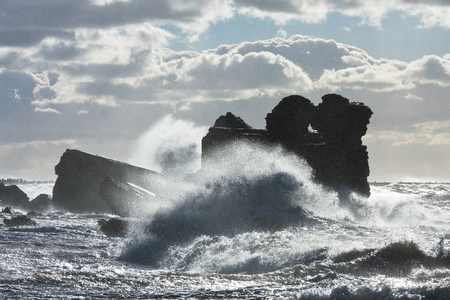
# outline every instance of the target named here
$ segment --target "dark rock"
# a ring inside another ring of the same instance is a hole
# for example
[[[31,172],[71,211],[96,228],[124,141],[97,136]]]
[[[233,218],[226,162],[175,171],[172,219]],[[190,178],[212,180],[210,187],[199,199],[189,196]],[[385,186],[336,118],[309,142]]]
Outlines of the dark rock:
[[[316,110],[315,106],[311,102],[311,101],[301,96],[293,95],[288,97],[283,98],[279,104],[271,111],[273,112],[267,114],[266,121],[266,129],[270,135],[288,135],[298,139],[299,136],[309,133],[308,127],[315,115]]]
[[[145,189],[153,191],[158,194],[162,194],[170,189],[171,182],[156,172],[118,161],[86,153],[81,151],[68,149],[62,156],[60,161],[55,168],[55,172],[58,176],[53,189],[53,203],[56,208],[78,213],[85,212],[90,212],[113,213],[113,211],[105,201],[99,196],[100,184],[105,177],[109,177],[118,182],[130,182]]]
[[[353,103],[340,95],[330,94],[322,97],[323,102],[316,107],[306,98],[294,95],[282,99],[280,103],[266,117],[266,130],[242,126],[224,126],[228,123],[236,124],[233,120],[239,120],[241,124],[246,122],[228,112],[226,116],[221,116],[202,141],[202,161],[215,160],[221,160],[221,151],[225,150],[227,144],[238,141],[243,141],[265,145],[280,145],[286,150],[304,158],[312,168],[314,179],[325,186],[337,191],[341,197],[346,197],[351,191],[367,197],[370,195],[370,189],[367,179],[369,171],[367,147],[362,144],[361,138],[366,132],[372,112],[370,108],[361,103]],[[309,132],[309,125],[318,132]],[[217,122],[221,126],[216,126]]]
[[[348,99],[336,94],[329,94],[322,97],[322,102],[318,106],[317,113],[311,125],[316,130],[321,134],[325,142],[335,144],[351,142],[361,144],[361,139],[365,134],[367,130],[367,125],[372,114],[372,111],[366,106],[361,103],[350,103]]]
[[[220,116],[216,121],[213,127],[210,127],[207,135],[202,140],[202,162],[211,159],[215,161],[220,160],[222,156],[217,149],[223,149],[229,143],[241,140],[244,140],[248,142],[263,143],[265,138],[266,131],[261,129],[254,129],[243,121],[240,117],[237,117],[229,112],[224,116]]]
[[[29,198],[18,186],[14,185],[6,186],[2,183],[0,183],[0,200],[2,205],[6,205],[16,207],[27,209],[29,205]]]
[[[53,201],[51,196],[47,194],[41,194],[31,201],[30,202],[30,209],[39,212],[44,212],[49,210],[50,209],[51,209]]]
[[[128,233],[130,226],[130,221],[125,219],[115,218],[114,218],[107,220],[103,219],[99,220],[98,223],[102,232],[108,235],[119,236],[124,236]]]
[[[13,208],[8,206],[9,207],[4,207],[6,208],[2,209],[2,213],[8,214],[12,214],[12,215],[16,213],[14,209]]]
[[[146,208],[148,205],[152,205],[152,201],[156,200],[156,195],[149,191],[129,183],[115,182],[111,177],[105,177],[103,181],[100,184],[99,195],[109,206],[115,215],[116,214],[125,217],[135,216],[137,214],[147,211]]]
[[[230,112],[229,112],[224,116],[220,116],[216,121],[214,125],[214,127],[221,127],[237,129],[237,128],[246,129],[251,129],[251,126],[250,126],[239,117],[237,117]]]
[[[3,221],[6,226],[36,226],[37,224],[36,222],[31,219],[27,216],[23,215],[16,215],[18,216],[13,216],[13,217],[9,219],[5,218]]]

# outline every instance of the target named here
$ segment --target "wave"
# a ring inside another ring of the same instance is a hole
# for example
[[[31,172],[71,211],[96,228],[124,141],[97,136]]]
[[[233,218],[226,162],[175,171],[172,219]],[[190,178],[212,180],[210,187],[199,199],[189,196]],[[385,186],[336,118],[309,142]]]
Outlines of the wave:
[[[450,255],[447,253],[441,253],[435,256],[427,255],[419,248],[417,244],[412,241],[401,241],[392,243],[380,249],[368,249],[361,251],[352,251],[341,254],[333,258],[333,262],[338,264],[336,268],[339,272],[348,273],[355,275],[372,275],[381,274],[393,276],[398,276],[411,273],[414,268],[422,267],[429,268],[450,267]]]
[[[301,159],[285,152],[279,148],[262,148],[252,145],[239,143],[231,145],[227,152],[234,154],[229,156],[219,153],[220,160],[202,167],[201,171],[190,177],[195,186],[176,200],[172,206],[160,210],[150,219],[133,229],[120,256],[124,260],[136,263],[142,263],[165,269],[230,274],[238,273],[255,274],[278,271],[299,265],[304,267],[319,262],[326,264],[331,261],[333,266],[329,272],[345,272],[345,268],[357,264],[360,274],[375,272],[394,274],[396,269],[408,273],[415,265],[426,265],[427,261],[442,266],[446,264],[432,260],[430,253],[414,252],[414,244],[396,245],[379,252],[379,245],[394,240],[388,226],[428,224],[431,212],[418,201],[417,195],[394,194],[377,191],[368,199],[362,199],[351,193],[343,198],[341,193],[331,192],[313,181],[310,167]],[[396,263],[403,253],[412,253],[404,264],[390,270],[376,267]],[[321,275],[313,272],[305,274],[316,280],[329,277],[329,273]],[[431,238],[420,241],[422,247],[424,243],[433,242]],[[389,249],[398,249],[397,254],[390,254]],[[377,226],[381,219],[384,227]],[[341,261],[332,261],[340,256]]]
[[[122,259],[151,263],[159,260],[163,254],[170,246],[187,243],[200,236],[232,236],[246,232],[261,231],[275,231],[292,226],[311,226],[315,221],[310,210],[316,210],[319,202],[330,202],[329,207],[337,204],[337,198],[320,187],[311,180],[311,170],[304,161],[296,157],[288,155],[278,148],[264,149],[249,144],[233,144],[233,155],[210,165],[203,166],[202,171],[190,178],[198,187],[184,195],[182,200],[169,209],[159,211],[153,218],[140,232],[145,232],[144,236],[138,234],[131,239],[122,256]]]

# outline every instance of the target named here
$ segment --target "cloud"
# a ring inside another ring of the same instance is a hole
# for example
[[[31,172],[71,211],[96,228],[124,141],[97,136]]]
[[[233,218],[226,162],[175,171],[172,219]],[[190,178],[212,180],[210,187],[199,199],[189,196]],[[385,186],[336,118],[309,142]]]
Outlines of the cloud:
[[[379,92],[411,91],[419,85],[432,84],[448,87],[449,78],[449,57],[428,56],[413,62],[374,59],[361,49],[333,41],[296,35],[288,38],[281,28],[274,39],[221,46],[204,52],[185,51],[175,52],[166,48],[172,40],[179,38],[169,31],[167,25],[177,27],[192,40],[198,38],[210,25],[239,14],[260,18],[269,18],[280,24],[293,20],[308,22],[323,22],[331,12],[360,17],[363,23],[378,26],[382,18],[392,9],[422,18],[447,12],[450,7],[442,0],[431,5],[424,1],[407,1],[395,0],[383,5],[370,1],[330,0],[312,1],[287,0],[279,1],[229,0],[155,1],[133,0],[111,0],[23,1],[3,0],[2,5],[3,16],[0,20],[0,39],[6,47],[0,48],[0,69],[16,76],[15,83],[9,82],[7,96],[20,99],[38,108],[32,110],[62,111],[55,106],[73,103],[96,103],[100,105],[116,106],[126,103],[144,102],[151,103],[198,102],[214,100],[239,100],[293,92],[300,93],[322,89],[335,90],[346,89],[357,90],[366,89]],[[447,26],[437,17],[434,24],[423,22],[424,26]],[[44,83],[38,74],[46,74]],[[20,83],[19,73],[26,84]]]
[[[431,83],[442,86],[450,86],[450,57],[447,55],[442,58],[435,55],[430,55],[422,58],[411,63],[406,72],[412,78],[422,84]]]
[[[423,101],[424,99],[419,96],[416,95],[412,93],[407,93],[405,97],[404,98],[408,100],[412,100]]]
[[[33,91],[37,83],[36,78],[32,73],[24,72],[10,71],[6,69],[0,69],[0,99],[2,104],[2,108],[0,111],[0,116],[1,116],[13,113],[19,113],[22,109],[26,109],[33,97]]]
[[[446,145],[450,145],[450,119],[445,121],[431,121],[414,124],[410,132],[390,131],[382,131],[375,134],[366,135],[365,140],[381,140],[390,142],[393,146],[397,147],[409,145],[424,145],[429,146]]]
[[[352,66],[364,65],[374,63],[374,59],[361,49],[330,40],[315,38],[299,35],[294,35],[287,39],[274,39],[252,42],[245,42],[236,46],[232,46],[227,48],[222,47],[217,50],[222,53],[235,51],[242,55],[253,52],[265,51],[282,56],[297,65],[302,67],[309,76],[314,80],[318,79],[325,69],[343,69]]]
[[[448,15],[450,11],[450,7],[447,1],[419,1],[397,0],[380,2],[373,0],[362,1],[342,0],[286,0],[274,2],[267,0],[260,1],[254,0],[235,0],[234,2],[237,12],[241,14],[257,18],[269,18],[275,21],[278,25],[283,25],[290,21],[299,21],[309,23],[317,23],[325,21],[329,13],[337,13],[348,16],[355,17],[361,19],[360,24],[381,27],[382,19],[386,17],[389,12],[396,11],[401,11],[406,15],[417,17],[421,20],[423,27],[439,27],[450,28],[450,21]]]
[[[14,89],[14,99],[18,101],[20,101],[21,97],[20,96],[19,91],[18,89]]]
[[[35,110],[36,112],[49,113],[62,114],[59,111],[53,108],[44,108],[36,107]]]
[[[410,4],[407,9],[407,13],[413,16],[420,18],[422,25],[422,27],[426,28],[437,27],[450,28],[450,21],[448,17],[450,10],[450,6],[448,1],[405,1]]]
[[[339,70],[331,69],[327,69],[317,83],[319,87],[333,87],[337,89],[343,88],[352,89],[362,89],[380,92],[388,92],[404,90],[412,90],[418,85],[433,84],[445,87],[450,87],[450,61],[447,56],[443,57],[433,56],[427,56],[409,63],[393,60],[385,60],[387,59],[378,60],[373,63]]]
[[[30,71],[9,71],[4,68],[0,76],[7,76],[10,99],[16,98],[16,90],[20,91],[20,97],[39,109],[32,109],[37,112],[62,111],[56,106],[72,103],[95,103],[99,105],[116,106],[128,103],[163,103],[173,105],[177,103],[214,101],[219,100],[231,101],[260,97],[311,92],[315,90],[338,91],[343,89],[382,92],[407,91],[412,94],[416,87],[427,84],[450,87],[450,55],[442,57],[432,55],[410,62],[382,59],[376,60],[361,49],[334,41],[297,35],[286,38],[276,38],[232,45],[223,45],[217,48],[200,52],[190,51],[173,51],[163,47],[170,35],[152,26],[140,29],[133,26],[125,28],[127,33],[133,33],[129,44],[119,34],[110,30],[92,31],[85,30],[77,34],[78,44],[69,43],[47,39],[35,50],[15,54],[16,61],[20,55],[28,60],[27,67]],[[146,50],[141,43],[148,38],[159,45]],[[44,60],[41,53],[55,53],[55,60]],[[48,71],[37,72],[44,66]],[[28,84],[17,84],[23,80]],[[7,57],[13,52],[5,52]],[[163,38],[157,37],[160,32]],[[151,34],[155,30],[159,33]]]
[[[282,29],[279,29],[276,34],[276,37],[283,38],[287,38],[288,35],[286,31]]]
[[[121,1],[101,1],[79,0],[54,1],[36,0],[31,2],[25,1],[3,0],[2,5],[2,17],[0,21],[0,36],[5,46],[29,46],[37,43],[48,37],[72,36],[75,29],[104,29],[121,27],[129,25],[147,23],[169,24],[177,26],[186,32],[199,33],[204,32],[208,27],[210,23],[229,18],[234,14],[229,0],[193,0],[189,1],[165,0],[147,1],[143,0]]]
[[[30,47],[38,44],[48,38],[55,38],[59,40],[74,41],[79,31],[113,30],[140,25],[151,24],[158,26],[174,26],[179,28],[191,41],[195,40],[213,24],[229,19],[237,15],[243,15],[255,18],[270,19],[280,25],[293,21],[312,23],[324,22],[329,14],[334,13],[359,18],[361,24],[381,27],[382,20],[392,11],[400,11],[407,15],[419,18],[423,27],[439,27],[450,28],[449,12],[450,7],[446,1],[416,1],[398,0],[386,1],[381,4],[374,0],[363,1],[341,0],[284,0],[280,1],[258,0],[192,0],[188,1],[170,0],[147,1],[143,0],[77,0],[55,1],[40,0],[28,1],[2,0],[2,17],[0,21],[0,46],[17,47]],[[78,54],[78,48],[66,48],[62,47],[57,53],[56,58],[61,54],[63,58]]]
[[[14,29],[10,30],[0,29],[0,46],[13,47],[29,47],[37,44],[44,39],[48,37],[53,37],[65,39],[70,39],[74,36],[73,32],[60,30],[47,29],[43,30],[30,28],[28,29]]]

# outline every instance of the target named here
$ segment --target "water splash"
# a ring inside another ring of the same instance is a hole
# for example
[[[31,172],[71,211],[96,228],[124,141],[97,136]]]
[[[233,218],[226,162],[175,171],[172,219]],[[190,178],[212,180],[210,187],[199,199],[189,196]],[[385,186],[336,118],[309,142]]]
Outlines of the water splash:
[[[160,120],[139,138],[130,157],[129,162],[161,173],[173,176],[182,177],[187,174],[194,173],[200,169],[201,161],[201,140],[207,131],[207,127],[200,127],[191,122],[183,120],[175,120],[171,115],[167,115]]]
[[[273,232],[291,227],[310,226],[317,221],[311,215],[313,211],[317,211],[326,204],[325,214],[331,214],[332,207],[335,207],[334,214],[338,211],[338,202],[335,194],[327,192],[319,185],[312,181],[310,168],[302,159],[286,153],[280,148],[263,148],[259,146],[242,143],[228,145],[227,150],[218,162],[204,165],[201,171],[191,178],[197,188],[185,194],[182,200],[172,207],[158,212],[142,231],[149,233],[144,238],[141,234],[131,240],[122,257],[129,260],[151,263],[158,262],[170,246],[189,243],[201,236],[213,237],[217,236],[228,237],[249,232]]]
[[[355,194],[330,191],[312,180],[312,170],[304,160],[277,147],[263,147],[253,144],[239,142],[228,145],[213,155],[218,159],[204,162],[200,171],[188,177],[190,188],[178,193],[168,206],[159,210],[134,230],[129,237],[121,255],[124,260],[152,265],[163,269],[215,273],[252,273],[279,272],[286,268],[292,272],[315,278],[329,278],[315,273],[308,273],[308,266],[317,262],[326,265],[336,256],[370,251],[400,241],[413,241],[428,255],[434,255],[431,250],[439,240],[435,235],[421,234],[421,225],[430,225],[440,230],[435,233],[439,236],[448,227],[448,223],[437,226],[438,218],[429,218],[435,213],[428,209],[421,196],[396,193],[383,187],[376,187],[369,199],[359,197]],[[438,216],[442,220],[448,219],[446,212],[442,210]],[[438,199],[448,201],[447,195]]]

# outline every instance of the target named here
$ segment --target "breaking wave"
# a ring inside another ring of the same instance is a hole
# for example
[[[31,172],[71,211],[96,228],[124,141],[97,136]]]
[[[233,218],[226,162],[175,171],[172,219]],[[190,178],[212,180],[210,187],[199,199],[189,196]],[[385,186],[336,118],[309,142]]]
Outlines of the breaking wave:
[[[239,143],[230,145],[225,158],[221,157],[220,161],[204,166],[200,172],[190,178],[197,187],[183,196],[182,200],[170,208],[159,211],[147,224],[134,233],[122,255],[122,259],[159,265],[167,263],[166,256],[173,257],[178,256],[168,253],[178,247],[195,247],[199,245],[211,244],[210,239],[219,247],[233,247],[222,243],[231,240],[235,243],[244,236],[253,235],[260,235],[265,238],[278,232],[285,234],[299,227],[311,228],[325,222],[317,217],[351,217],[352,213],[347,210],[340,208],[337,194],[328,191],[311,180],[311,169],[302,159],[284,152],[279,148],[263,148],[253,145]],[[259,265],[260,261],[254,257],[249,257],[245,265]]]
[[[126,261],[147,264],[153,267],[167,270],[229,274],[261,274],[273,271],[280,276],[299,276],[307,281],[315,282],[336,278],[337,274],[367,275],[378,274],[397,276],[406,273],[412,274],[424,266],[436,269],[449,267],[448,258],[439,260],[436,250],[440,237],[450,238],[444,234],[450,225],[448,221],[449,212],[444,210],[435,211],[436,207],[427,205],[431,191],[421,194],[417,191],[404,192],[408,187],[393,185],[372,186],[372,195],[368,200],[355,194],[331,191],[313,181],[311,169],[304,160],[277,147],[269,148],[246,143],[235,143],[227,146],[225,151],[215,153],[215,161],[204,161],[200,171],[187,177],[191,187],[170,199],[171,204],[162,207],[151,217],[132,229],[119,258]],[[448,207],[448,190],[437,189],[433,199],[443,202],[442,207]],[[362,291],[352,291],[350,287],[332,290],[331,294],[348,293],[356,295]],[[435,234],[423,234],[424,228],[436,228]]]

